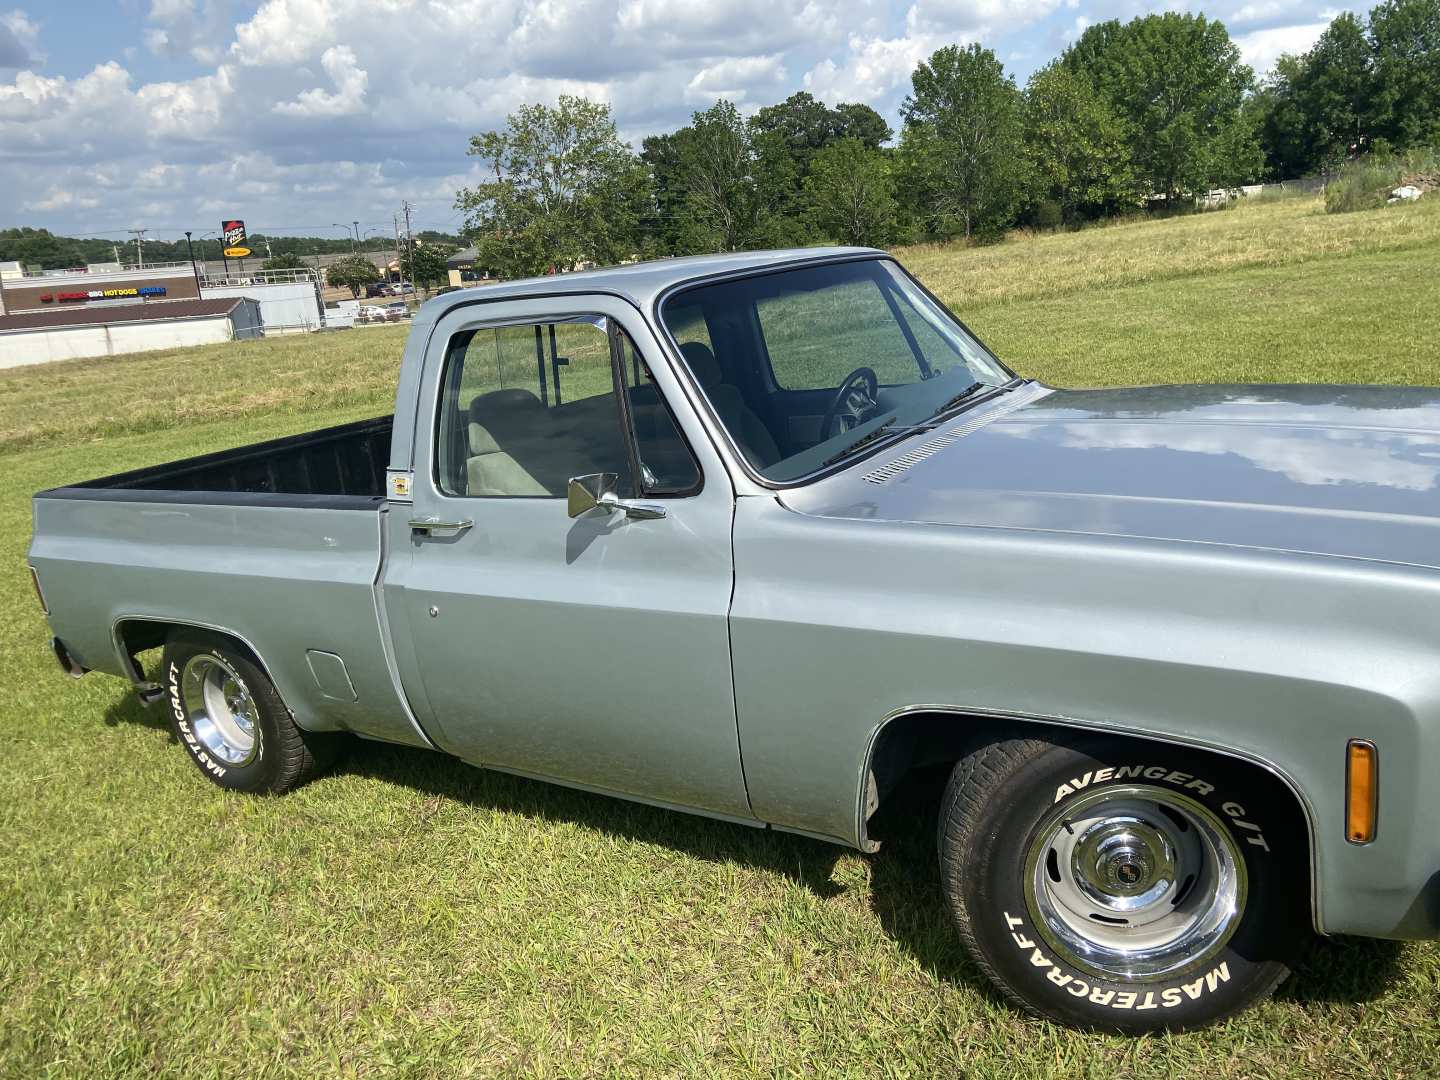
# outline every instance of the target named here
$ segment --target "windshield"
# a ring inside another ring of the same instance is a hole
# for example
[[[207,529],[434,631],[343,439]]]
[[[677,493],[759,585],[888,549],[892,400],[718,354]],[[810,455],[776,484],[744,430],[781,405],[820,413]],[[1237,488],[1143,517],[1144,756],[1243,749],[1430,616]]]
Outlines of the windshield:
[[[969,399],[1012,380],[1011,374],[889,260],[873,259],[827,264],[698,286],[675,293],[663,306],[661,318],[734,443],[760,475],[777,482],[793,481],[885,441],[925,428]]]

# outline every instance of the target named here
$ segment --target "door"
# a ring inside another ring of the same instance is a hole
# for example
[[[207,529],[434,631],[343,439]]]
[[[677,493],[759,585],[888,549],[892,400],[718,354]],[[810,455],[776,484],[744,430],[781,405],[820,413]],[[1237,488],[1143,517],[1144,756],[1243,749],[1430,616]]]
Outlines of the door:
[[[667,366],[646,364],[659,347],[632,308],[614,298],[595,296],[475,304],[449,313],[436,327],[423,372],[414,448],[413,511],[393,504],[388,515],[389,549],[383,592],[407,695],[423,724],[443,748],[471,762],[732,816],[750,817],[739,758],[727,623],[732,583],[732,494],[727,476],[689,409],[672,412],[666,401],[683,401]],[[619,474],[622,496],[663,508],[664,517],[639,519],[598,508],[573,520],[567,513],[567,480],[603,472]],[[447,528],[412,527],[411,519],[449,523]]]

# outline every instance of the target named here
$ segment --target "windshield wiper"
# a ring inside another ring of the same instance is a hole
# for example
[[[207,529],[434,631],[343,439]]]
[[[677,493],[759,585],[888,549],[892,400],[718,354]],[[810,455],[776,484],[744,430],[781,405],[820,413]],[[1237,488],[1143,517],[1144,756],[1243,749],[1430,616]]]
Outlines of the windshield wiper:
[[[863,436],[821,463],[822,468],[836,463],[886,436],[901,435],[920,430],[926,430],[923,425],[910,425],[899,427],[894,427],[896,416],[891,416]]]
[[[932,419],[957,407],[981,391],[988,388],[989,384],[977,380],[953,396],[932,413]]]

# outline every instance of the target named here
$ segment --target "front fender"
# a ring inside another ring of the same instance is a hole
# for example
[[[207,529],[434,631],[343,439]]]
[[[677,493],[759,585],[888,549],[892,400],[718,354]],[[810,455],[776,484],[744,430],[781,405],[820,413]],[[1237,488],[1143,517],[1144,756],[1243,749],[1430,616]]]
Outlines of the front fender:
[[[1440,819],[1440,790],[1424,782],[1440,757],[1440,677],[1433,644],[1440,640],[1440,575],[1415,568],[1201,545],[1034,532],[806,517],[768,500],[746,500],[737,507],[732,641],[741,743],[753,809],[764,820],[858,845],[868,756],[886,720],[919,707],[942,711],[961,726],[997,716],[1142,736],[1216,751],[1264,766],[1285,781],[1310,821],[1316,926],[1325,931],[1387,936],[1428,936],[1436,933],[1428,888],[1440,861],[1440,839],[1428,824]],[[1344,839],[1345,742],[1368,737],[1381,749],[1380,832],[1372,845],[1355,846]]]

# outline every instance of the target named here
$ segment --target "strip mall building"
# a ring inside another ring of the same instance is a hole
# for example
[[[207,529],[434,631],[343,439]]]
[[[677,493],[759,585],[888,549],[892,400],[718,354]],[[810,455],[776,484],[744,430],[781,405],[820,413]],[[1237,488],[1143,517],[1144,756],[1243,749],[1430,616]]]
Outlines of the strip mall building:
[[[190,263],[144,267],[100,264],[81,269],[26,274],[14,263],[0,265],[0,367],[218,342],[275,333],[316,330],[325,324],[325,309],[312,271],[261,272],[241,280],[200,281]]]

